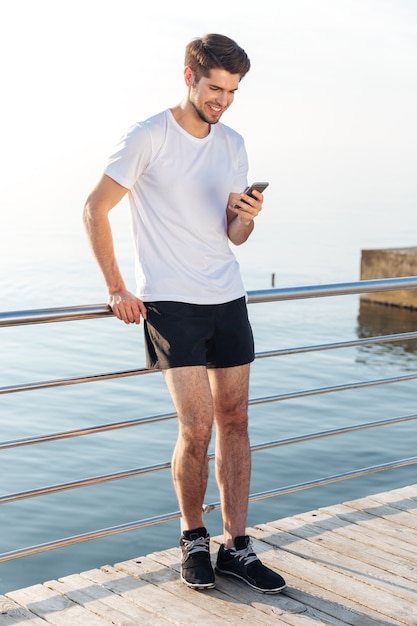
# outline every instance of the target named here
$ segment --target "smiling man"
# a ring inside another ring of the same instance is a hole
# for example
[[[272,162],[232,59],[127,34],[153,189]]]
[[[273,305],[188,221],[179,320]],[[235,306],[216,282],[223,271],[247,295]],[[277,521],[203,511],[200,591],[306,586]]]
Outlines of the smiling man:
[[[216,427],[215,466],[222,507],[224,541],[217,556],[216,573],[239,578],[258,591],[275,594],[285,588],[285,582],[279,574],[264,566],[254,553],[246,530],[250,469],[247,408],[250,363],[254,360],[253,337],[247,314],[245,291],[236,259],[229,245],[229,240],[238,246],[246,241],[253,229],[254,220],[262,209],[263,195],[255,190],[253,198],[241,192],[247,185],[248,161],[242,137],[219,121],[232,102],[241,80],[249,70],[250,63],[245,51],[229,38],[219,34],[210,34],[190,42],[186,48],[184,76],[186,91],[181,103],[131,127],[110,157],[101,180],[89,196],[84,208],[84,221],[93,251],[104,276],[110,306],[117,317],[126,323],[139,323],[143,317],[148,367],[162,370],[178,416],[178,437],[172,460],[172,475],[182,517],[180,544],[182,551],[181,580],[193,589],[214,588],[215,579],[210,557],[209,535],[204,525],[202,508],[208,479],[207,453],[214,423]],[[117,264],[108,214],[127,193],[130,199],[136,255],[136,295],[128,291]]]

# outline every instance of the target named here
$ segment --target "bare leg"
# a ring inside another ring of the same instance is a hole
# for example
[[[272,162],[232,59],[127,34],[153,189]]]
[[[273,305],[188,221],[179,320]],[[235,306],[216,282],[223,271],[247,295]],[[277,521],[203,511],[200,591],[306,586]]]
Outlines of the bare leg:
[[[178,415],[179,433],[172,460],[172,473],[174,485],[182,517],[182,530],[190,530],[204,526],[202,509],[208,480],[208,463],[207,452],[211,437],[213,420],[213,403],[206,368],[203,366],[174,368],[164,371],[165,380],[175,406]]]
[[[250,365],[236,367],[208,370],[209,377],[214,403],[214,416],[216,427],[216,478],[219,486],[222,509],[224,529],[224,541],[227,548],[234,547],[234,537],[246,534],[246,526],[251,464],[248,431],[248,417],[247,413],[248,399],[249,373]]]

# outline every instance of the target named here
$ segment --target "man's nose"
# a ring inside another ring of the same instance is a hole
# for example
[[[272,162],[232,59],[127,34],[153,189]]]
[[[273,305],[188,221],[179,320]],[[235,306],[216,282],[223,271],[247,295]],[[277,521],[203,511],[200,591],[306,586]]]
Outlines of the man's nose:
[[[216,101],[220,106],[225,107],[228,105],[228,99],[227,94],[219,94],[216,99]]]

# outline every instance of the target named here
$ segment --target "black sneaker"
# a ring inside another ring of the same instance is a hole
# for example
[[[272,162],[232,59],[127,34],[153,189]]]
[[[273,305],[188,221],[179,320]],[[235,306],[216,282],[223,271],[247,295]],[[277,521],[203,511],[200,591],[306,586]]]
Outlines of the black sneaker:
[[[180,538],[180,545],[182,552],[181,575],[181,579],[185,584],[194,589],[209,589],[215,587],[215,580],[214,573],[210,558],[210,551],[209,547],[210,537],[205,527],[190,531],[185,531]]]
[[[215,570],[220,574],[229,576],[233,576],[242,580],[256,590],[265,593],[278,593],[286,587],[286,582],[280,575],[262,564],[262,563],[253,551],[252,543],[250,537],[246,536],[240,536],[235,538],[235,547],[230,549],[226,549],[223,543],[220,547]]]

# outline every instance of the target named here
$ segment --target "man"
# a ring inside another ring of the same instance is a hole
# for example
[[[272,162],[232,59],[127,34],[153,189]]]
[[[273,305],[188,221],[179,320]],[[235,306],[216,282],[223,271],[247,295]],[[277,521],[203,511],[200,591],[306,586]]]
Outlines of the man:
[[[215,581],[209,550],[209,534],[204,526],[202,508],[208,477],[207,452],[214,422],[216,429],[216,477],[220,492],[224,529],[224,541],[217,556],[216,571],[221,574],[235,576],[261,592],[279,592],[286,586],[283,578],[262,564],[253,552],[250,538],[245,535],[250,475],[250,456],[247,409],[250,362],[254,359],[253,337],[247,314],[245,294],[237,262],[229,246],[229,240],[238,246],[246,241],[254,227],[254,220],[262,209],[263,195],[255,190],[252,198],[242,192],[247,183],[248,162],[243,140],[239,134],[218,121],[232,103],[240,82],[251,66],[247,54],[233,40],[221,35],[211,34],[190,42],[186,48],[184,78],[187,92],[180,104],[132,127],[122,139],[109,160],[103,176],[88,198],[84,210],[84,220],[91,245],[106,282],[109,303],[116,316],[126,323],[139,323],[143,317],[148,367],[161,369],[178,415],[179,433],[172,461],[173,480],[182,516],[182,557],[181,580],[191,588],[206,589],[214,587]],[[137,296],[127,290],[115,258],[108,213],[128,192],[136,250]]]

